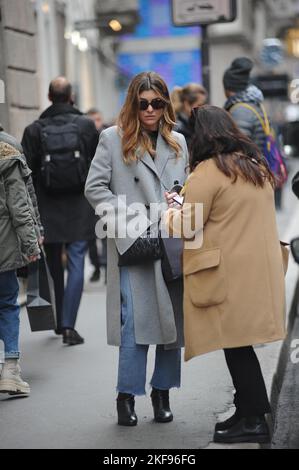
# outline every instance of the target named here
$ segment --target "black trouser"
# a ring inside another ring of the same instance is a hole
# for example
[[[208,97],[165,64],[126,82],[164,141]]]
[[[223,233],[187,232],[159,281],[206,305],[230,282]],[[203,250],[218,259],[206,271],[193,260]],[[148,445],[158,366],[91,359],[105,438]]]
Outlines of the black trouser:
[[[270,404],[268,399],[267,392],[259,361],[252,346],[239,348],[224,350],[226,360],[233,382],[236,392],[234,401],[238,414],[242,417],[247,417],[263,415],[271,412]]]
[[[95,239],[89,241],[89,254],[90,260],[95,269],[99,271],[100,267],[101,266],[107,267],[107,238],[105,238],[101,240],[102,244],[102,254],[100,257],[98,250],[97,241],[96,237]]]
[[[90,260],[92,264],[96,270],[100,270],[100,257],[98,251],[97,243],[97,239],[95,238],[91,240],[90,240],[88,244],[89,254]]]
[[[84,262],[87,250],[88,243],[84,241],[75,241],[75,242],[64,244],[59,243],[45,244],[45,248],[50,271],[52,275],[54,283],[56,300],[57,322],[57,329],[69,328],[74,329],[82,295],[84,283]],[[66,286],[64,286],[64,269],[62,255],[64,247],[67,255],[67,273],[68,273]]]

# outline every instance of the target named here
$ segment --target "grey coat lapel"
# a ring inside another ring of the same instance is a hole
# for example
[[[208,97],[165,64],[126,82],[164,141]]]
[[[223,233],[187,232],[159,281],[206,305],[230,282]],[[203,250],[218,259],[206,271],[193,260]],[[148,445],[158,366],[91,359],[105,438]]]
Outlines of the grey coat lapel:
[[[161,179],[169,159],[172,155],[172,151],[166,143],[161,134],[159,132],[157,143],[155,162],[155,166],[156,166],[159,178]]]
[[[169,148],[159,132],[157,142],[156,155],[153,161],[153,159],[148,152],[145,152],[143,156],[140,159],[143,163],[149,167],[156,175],[160,180],[162,176],[168,161],[171,155],[171,152]]]
[[[156,165],[154,161],[148,152],[145,152],[143,156],[140,159],[141,163],[142,162],[148,167],[155,173],[158,178],[159,176],[158,171]]]

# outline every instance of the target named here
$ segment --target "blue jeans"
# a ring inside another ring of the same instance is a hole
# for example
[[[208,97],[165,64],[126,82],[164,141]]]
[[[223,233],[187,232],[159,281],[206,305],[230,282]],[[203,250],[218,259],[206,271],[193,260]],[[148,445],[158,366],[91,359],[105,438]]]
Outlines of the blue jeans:
[[[119,353],[119,363],[117,391],[123,393],[142,396],[146,394],[145,388],[146,380],[147,357],[149,345],[138,345],[135,340],[133,307],[129,273],[128,268],[121,268],[121,294],[122,298],[121,315],[122,326],[121,339],[121,345]],[[161,390],[168,390],[175,387],[179,389],[181,381],[181,349],[165,350],[163,345],[158,345],[156,349],[155,366],[153,375],[150,384],[154,388]]]
[[[0,273],[0,339],[4,342],[5,348],[5,359],[17,359],[20,357],[19,346],[20,308],[18,303],[19,285],[15,271],[7,271],[9,272]]]
[[[49,268],[53,278],[55,290],[57,318],[57,328],[74,328],[81,300],[84,284],[84,267],[85,257],[88,247],[88,242],[84,241],[78,241],[65,245],[67,254],[67,268],[68,274],[66,287],[64,284],[64,268],[62,262],[62,252],[64,245],[59,243],[47,244],[45,246]]]

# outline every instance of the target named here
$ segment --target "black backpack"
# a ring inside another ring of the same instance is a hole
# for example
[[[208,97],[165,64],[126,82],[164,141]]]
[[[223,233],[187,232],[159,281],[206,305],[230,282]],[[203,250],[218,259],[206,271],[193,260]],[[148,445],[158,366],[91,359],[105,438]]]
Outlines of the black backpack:
[[[70,119],[61,116],[56,117],[39,121],[41,128],[42,156],[41,161],[41,182],[46,191],[51,194],[74,193],[83,193],[88,173],[88,167],[87,160],[84,155],[82,146],[79,126],[76,123],[79,116],[76,116]]]

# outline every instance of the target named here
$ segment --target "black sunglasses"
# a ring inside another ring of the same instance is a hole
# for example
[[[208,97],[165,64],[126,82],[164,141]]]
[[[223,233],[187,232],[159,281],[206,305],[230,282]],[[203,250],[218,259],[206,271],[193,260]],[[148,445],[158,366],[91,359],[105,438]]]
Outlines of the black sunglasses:
[[[150,105],[151,105],[154,110],[162,109],[165,108],[166,104],[166,102],[158,98],[149,101],[145,99],[141,99],[139,102],[139,109],[142,111],[146,111]]]

